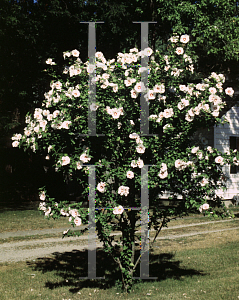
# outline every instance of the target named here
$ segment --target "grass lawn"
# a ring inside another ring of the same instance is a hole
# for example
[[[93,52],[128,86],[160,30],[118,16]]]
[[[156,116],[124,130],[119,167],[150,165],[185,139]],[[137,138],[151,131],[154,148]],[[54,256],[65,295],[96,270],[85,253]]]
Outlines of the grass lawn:
[[[150,255],[150,276],[157,276],[158,280],[148,281],[136,283],[131,294],[122,293],[115,285],[114,277],[117,271],[109,258],[105,255],[101,249],[97,249],[97,276],[106,276],[107,280],[98,279],[94,281],[82,280],[78,278],[87,276],[87,251],[75,251],[68,253],[57,253],[50,257],[27,262],[11,263],[0,264],[0,295],[2,300],[49,299],[54,300],[99,299],[132,299],[136,300],[153,299],[173,299],[178,300],[182,299],[205,300],[223,299],[227,300],[234,299],[239,299],[239,229],[206,234],[169,240],[157,240],[153,251]],[[238,222],[232,222],[220,223],[220,228],[228,228],[230,223],[232,228],[238,226]],[[199,225],[197,230],[211,230],[204,225]],[[172,230],[174,234],[182,234],[182,228]],[[183,233],[191,232],[191,227],[183,228]],[[193,219],[195,223],[198,221]]]
[[[19,210],[14,211],[0,211],[0,232],[20,231],[29,230],[34,230],[54,228],[69,227],[68,219],[63,217],[58,220],[48,219],[47,219],[37,210]]]
[[[63,227],[69,228],[68,218],[62,217],[58,220],[48,219],[43,216],[38,210],[15,210],[11,211],[7,210],[0,210],[0,232],[4,232],[17,231],[45,229],[54,228],[65,228]],[[180,218],[176,220],[172,220],[169,224],[169,227],[173,226],[184,225],[194,223],[207,222],[214,219],[206,217],[201,216],[203,215],[197,214],[190,214],[190,216],[186,218]],[[231,210],[235,213],[239,213],[239,208],[237,207]]]

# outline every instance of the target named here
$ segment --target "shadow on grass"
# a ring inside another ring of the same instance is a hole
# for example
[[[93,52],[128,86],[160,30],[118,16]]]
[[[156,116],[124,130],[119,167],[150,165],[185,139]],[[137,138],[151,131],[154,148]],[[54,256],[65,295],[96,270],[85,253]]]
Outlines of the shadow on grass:
[[[76,293],[84,288],[91,288],[108,289],[113,287],[117,284],[117,280],[121,278],[121,274],[119,269],[110,256],[101,249],[97,249],[96,277],[105,277],[105,279],[78,279],[81,277],[88,277],[88,251],[86,250],[82,251],[74,250],[70,252],[58,253],[59,252],[54,253],[54,257],[50,258],[40,258],[34,262],[28,262],[28,265],[35,271],[40,271],[44,273],[51,272],[58,278],[54,281],[47,281],[45,285],[48,288],[52,290],[62,286],[69,287],[69,292]],[[174,259],[174,254],[170,253],[163,253],[159,255],[150,254],[150,265],[149,267],[150,277],[158,277],[157,281],[161,281],[170,278],[177,280],[182,280],[187,276],[191,277],[195,275],[202,276],[206,275],[203,271],[192,269],[187,269],[184,267],[180,267],[181,262]],[[140,264],[139,264],[133,277],[140,277]],[[149,281],[156,281],[154,280],[146,280]],[[139,253],[135,256],[138,257]]]

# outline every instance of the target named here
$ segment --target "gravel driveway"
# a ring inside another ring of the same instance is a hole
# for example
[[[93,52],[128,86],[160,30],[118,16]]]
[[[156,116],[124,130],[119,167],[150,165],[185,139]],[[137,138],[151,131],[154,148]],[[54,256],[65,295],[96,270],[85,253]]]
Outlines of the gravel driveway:
[[[28,260],[32,260],[49,256],[57,252],[70,252],[74,250],[82,250],[88,248],[88,238],[92,239],[95,236],[79,236],[81,237],[55,238],[42,238],[31,240],[20,241],[14,242],[4,242],[0,244],[0,263],[13,262],[23,261]],[[34,230],[30,231],[26,231],[10,232],[0,233],[0,239],[1,241],[7,238],[12,237],[21,237],[33,235],[42,235],[50,233],[57,233],[61,232],[66,229],[65,228],[61,229]],[[158,236],[157,240],[168,239],[174,239],[191,236],[231,230],[239,229],[239,227],[233,227],[224,229],[201,231],[177,235],[167,235],[162,237]],[[197,223],[186,225],[172,226],[168,228],[164,228],[161,230],[173,229],[209,224],[223,222],[229,222],[232,220],[223,220],[221,221]],[[103,244],[97,240],[96,247],[102,247]]]

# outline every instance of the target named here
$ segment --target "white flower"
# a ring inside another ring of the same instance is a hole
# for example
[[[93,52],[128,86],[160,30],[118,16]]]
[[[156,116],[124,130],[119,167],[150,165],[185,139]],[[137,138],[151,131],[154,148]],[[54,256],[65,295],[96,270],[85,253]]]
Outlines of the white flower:
[[[146,48],[144,49],[142,54],[145,56],[152,56],[150,55],[154,52],[153,51],[152,49],[148,47],[149,48]]]
[[[56,118],[60,113],[60,111],[59,110],[55,110],[52,115],[53,118]]]
[[[121,205],[119,206],[114,208],[113,210],[113,214],[118,214],[116,215],[121,214],[122,214],[124,210],[124,209]]]
[[[84,154],[81,154],[80,159],[82,161],[85,163],[89,162],[91,159],[86,153],[82,153]]]
[[[137,165],[137,161],[135,160],[134,159],[131,163],[131,167],[135,168],[139,165]]]
[[[155,121],[159,123],[162,121],[163,117],[163,112],[160,112],[158,116],[158,119]]]
[[[45,207],[46,203],[44,202],[40,202],[39,206],[39,210],[46,211],[46,205]]]
[[[183,103],[181,102],[179,102],[177,106],[179,110],[181,110],[185,107]]]
[[[160,170],[160,173],[159,171],[158,176],[162,179],[166,178],[168,175],[168,174],[167,170],[163,171],[165,170]]]
[[[138,92],[136,90],[132,89],[131,92],[131,98],[132,98],[136,99],[138,95]]]
[[[133,133],[129,135],[129,138],[134,139],[136,139],[140,137],[137,133]]]
[[[210,86],[209,91],[211,94],[216,94],[217,90],[215,89],[217,88],[211,87]]]
[[[64,156],[60,159],[62,160],[61,164],[62,166],[66,165],[70,163],[70,159],[69,156]]]
[[[146,98],[150,100],[156,99],[155,98],[155,94],[154,90],[149,90],[146,95]]]
[[[180,42],[182,43],[186,43],[185,44],[189,42],[189,35],[182,35],[180,38]]]
[[[209,150],[209,153],[213,153],[213,150],[211,146],[208,146],[207,149],[208,152]]]
[[[136,148],[137,153],[141,153],[141,154],[145,152],[145,146],[144,148],[143,144],[139,144]]]
[[[167,124],[163,126],[163,132],[165,132],[169,129],[172,128],[171,124]],[[157,122],[157,121],[156,120],[156,122]]]
[[[173,43],[177,43],[179,38],[179,36],[172,36],[169,40]]]
[[[167,165],[164,163],[162,163],[161,166],[160,171],[158,175],[161,179],[163,179],[167,177],[168,175],[167,169]]]
[[[125,186],[120,186],[118,190],[118,194],[120,194],[122,196],[127,196],[129,193],[129,187]]]
[[[156,115],[151,115],[150,114],[149,119],[154,120],[155,120],[159,117]]]
[[[80,96],[80,93],[78,89],[76,89],[72,91],[72,95],[76,98]]]
[[[82,169],[82,162],[80,161],[78,162],[77,162],[76,166],[78,170],[81,169]]]
[[[203,158],[203,154],[200,150],[198,153],[197,151],[197,155],[200,160]]]
[[[234,92],[234,90],[230,87],[228,87],[225,91],[225,93],[231,97],[233,96]]]
[[[140,82],[136,83],[136,84],[134,88],[137,93],[139,93],[145,90],[145,87],[143,82]]]
[[[46,197],[44,190],[43,192],[42,190],[39,194],[39,196],[40,200],[44,201]]]
[[[199,149],[199,147],[194,147],[191,149],[191,153],[195,154],[195,152],[196,154]]]
[[[61,128],[65,129],[69,129],[69,125],[71,124],[71,121],[65,121],[61,124]]]
[[[209,204],[205,203],[199,207],[199,211],[202,213],[203,210],[205,210],[209,209]]]
[[[64,52],[63,54],[64,60],[66,57],[70,57],[71,55],[71,53],[69,52]]]
[[[208,184],[209,183],[208,179],[204,177],[200,182],[201,186],[204,186]]]
[[[209,204],[205,203],[202,205],[202,209],[205,210],[209,209]]]
[[[139,52],[137,48],[133,48],[129,50],[131,51],[129,52],[133,52],[138,53]]]
[[[175,168],[178,168],[176,169],[182,170],[188,166],[187,163],[179,159],[178,158],[175,162]]]
[[[77,209],[71,209],[70,211],[69,209],[69,213],[73,218],[74,216],[74,218],[79,216],[80,215]]]
[[[87,73],[93,73],[95,69],[95,65],[93,64],[89,64],[87,67]]]
[[[45,216],[48,216],[49,215],[51,211],[51,207],[48,207],[46,211],[45,212]]]
[[[188,90],[186,85],[179,85],[179,87],[180,91],[184,92],[188,92],[186,91]]]
[[[167,166],[164,162],[163,164],[162,162],[160,170],[165,171],[167,170]]]
[[[63,235],[66,235],[69,231],[71,229],[66,229],[68,230],[63,231]]]
[[[113,92],[115,92],[115,94],[118,90],[118,86],[119,85],[115,84],[113,86]]]
[[[221,165],[224,165],[224,161],[222,156],[219,156],[215,158],[215,162]]]
[[[105,191],[105,187],[106,183],[104,182],[100,182],[99,184],[98,182],[97,189],[98,191],[102,193],[106,192]]]
[[[62,83],[60,81],[56,81],[58,82],[55,82],[54,86],[57,90],[61,90],[62,86]]]
[[[168,118],[172,117],[174,113],[173,108],[168,108],[170,109],[165,109],[163,113],[164,118]]]
[[[165,65],[164,70],[167,71],[169,70],[171,66],[169,65],[167,66],[166,67]]]
[[[208,104],[203,104],[202,109],[207,112],[211,111],[210,110],[210,108]]]
[[[111,109],[111,115],[113,118],[114,119],[118,119],[120,117],[121,113],[121,112],[118,108],[115,108]]]
[[[77,217],[74,219],[74,222],[76,226],[80,226],[82,223],[81,218]]]
[[[60,211],[60,213],[61,215],[69,217],[70,216],[68,212],[68,210],[62,208]]]
[[[76,50],[72,50],[71,52],[72,56],[77,57],[79,57],[80,52],[79,51],[75,49]]]
[[[187,113],[185,116],[185,120],[189,122],[192,122],[194,118],[194,117],[190,115]]]
[[[144,165],[143,159],[142,161],[139,157],[137,161],[137,166],[140,168],[142,168]]]
[[[104,56],[102,52],[96,52],[95,55],[96,58],[100,59],[104,58]]]
[[[125,79],[124,82],[125,86],[129,86],[132,85],[133,82],[131,78],[127,77],[126,81]]]
[[[132,171],[128,171],[126,175],[127,177],[127,178],[131,179],[134,178],[134,173]]]
[[[130,123],[133,127],[135,124],[133,120],[130,120]]]
[[[159,84],[161,85],[156,84],[154,87],[153,91],[156,93],[161,93],[161,94],[165,92],[165,85],[163,84]]]
[[[92,103],[90,106],[90,110],[92,111],[96,111],[99,107],[100,106],[95,103]]]
[[[181,47],[177,47],[175,51],[177,55],[182,55],[184,52],[183,48]]]
[[[46,64],[55,65],[57,64],[51,60],[53,59],[49,58],[46,60]]]
[[[18,147],[19,143],[18,141],[14,141],[12,144],[12,147]]]

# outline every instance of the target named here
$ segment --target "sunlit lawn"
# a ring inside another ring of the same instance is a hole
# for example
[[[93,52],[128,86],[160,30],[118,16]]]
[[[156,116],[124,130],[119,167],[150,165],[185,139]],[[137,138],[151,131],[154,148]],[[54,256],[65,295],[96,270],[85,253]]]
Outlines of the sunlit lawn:
[[[0,298],[4,300],[19,299],[49,299],[53,300],[72,299],[133,299],[137,300],[152,299],[206,299],[239,299],[239,229],[227,231],[171,240],[163,240],[157,241],[153,252],[150,256],[150,276],[156,276],[159,280],[136,283],[131,294],[123,294],[115,285],[115,276],[116,270],[111,260],[101,250],[97,250],[97,276],[106,276],[106,280],[100,279],[93,281],[78,279],[87,276],[87,252],[74,251],[69,253],[58,253],[51,257],[39,259],[29,262],[9,263],[0,265]],[[185,228],[184,233],[190,232],[191,228]],[[228,222],[224,222],[225,228],[229,227]],[[231,223],[231,228],[237,224]],[[174,233],[178,234],[175,228]],[[222,222],[219,227],[222,228]]]
[[[48,219],[43,216],[38,210],[17,210],[11,211],[7,210],[5,211],[0,211],[0,232],[18,231],[25,230],[33,230],[55,228],[60,228],[69,227],[68,218],[61,217],[59,220]],[[172,226],[182,225],[194,223],[205,222],[211,221],[208,217],[204,217],[198,214],[192,214],[187,218],[180,218],[176,220],[172,220],[169,224],[169,227]],[[239,213],[239,209],[235,207],[234,211]]]

